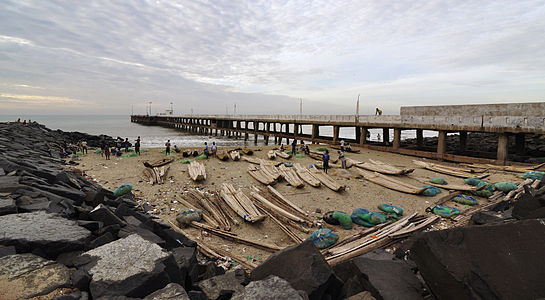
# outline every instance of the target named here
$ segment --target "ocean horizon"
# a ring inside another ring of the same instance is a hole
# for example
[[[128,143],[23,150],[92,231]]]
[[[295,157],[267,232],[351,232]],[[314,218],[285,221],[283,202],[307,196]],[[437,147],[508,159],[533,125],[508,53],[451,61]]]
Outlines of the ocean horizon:
[[[93,135],[99,135],[104,134],[114,138],[118,137],[127,138],[133,143],[140,135],[142,147],[147,148],[158,148],[163,147],[166,141],[170,139],[171,144],[181,147],[199,147],[204,146],[204,142],[210,143],[215,142],[220,147],[227,147],[250,146],[254,145],[253,137],[246,141],[242,138],[238,139],[211,135],[201,135],[187,132],[176,129],[157,126],[149,126],[137,124],[130,121],[130,115],[22,115],[0,115],[0,122],[13,122],[18,119],[35,121],[53,130],[72,131],[82,132]],[[341,128],[339,133],[340,138],[353,139],[355,136],[354,128]],[[382,129],[370,129],[370,140],[375,141],[379,141],[379,135],[382,135]],[[402,132],[402,140],[407,139],[415,138],[417,133],[413,130],[406,130]],[[329,126],[325,126],[320,129],[320,135],[333,136],[333,129]],[[437,133],[433,131],[424,131],[424,137],[431,137],[437,136]],[[303,133],[310,134],[312,129],[311,126],[303,126]],[[262,136],[258,136],[258,145],[264,145],[264,141]],[[390,142],[393,138],[393,129],[390,129]]]

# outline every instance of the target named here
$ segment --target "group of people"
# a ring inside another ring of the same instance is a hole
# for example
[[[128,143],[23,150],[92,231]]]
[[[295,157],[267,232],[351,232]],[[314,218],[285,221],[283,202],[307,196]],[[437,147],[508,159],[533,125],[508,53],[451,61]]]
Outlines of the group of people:
[[[129,152],[129,147],[132,145],[127,138],[124,141],[121,137],[117,137],[115,147],[111,147],[103,140],[101,141],[100,146],[101,152],[99,153],[107,159],[105,160],[109,160],[112,154],[118,157],[122,155],[121,149],[125,148],[125,152]],[[135,141],[134,148],[134,152],[140,156],[140,150],[141,140],[139,135]]]
[[[23,120],[22,124],[25,125],[28,123],[29,124],[33,123],[32,122],[30,118],[27,123],[27,120]],[[17,123],[21,123],[21,119],[19,117],[16,122]]]
[[[215,142],[212,142],[212,144],[210,148],[207,142],[205,142],[204,145],[205,146],[204,150],[204,154],[208,157],[211,155],[215,155],[217,151],[217,146]],[[171,153],[171,145],[170,140],[166,140],[168,141],[165,144],[165,154],[168,155]],[[181,149],[175,145],[174,144],[173,149],[175,153],[180,153],[181,151]]]

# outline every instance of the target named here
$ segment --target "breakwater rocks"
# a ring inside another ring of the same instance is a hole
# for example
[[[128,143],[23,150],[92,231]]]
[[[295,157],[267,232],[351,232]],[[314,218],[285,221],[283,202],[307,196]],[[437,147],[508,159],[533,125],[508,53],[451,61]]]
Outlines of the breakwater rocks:
[[[227,272],[212,261],[197,259],[197,244],[140,209],[136,198],[130,193],[117,197],[110,191],[80,175],[66,169],[67,165],[56,155],[57,148],[82,139],[82,135],[49,130],[40,125],[0,124],[0,299],[213,299],[421,299],[430,296],[430,290],[437,299],[483,298],[505,299],[510,298],[533,299],[545,296],[545,287],[541,284],[545,269],[542,255],[545,251],[545,227],[540,219],[545,216],[545,187],[538,185],[524,193],[514,207],[509,202],[499,206],[502,211],[511,209],[513,214],[499,217],[492,211],[483,212],[471,221],[483,225],[423,233],[406,243],[412,250],[408,260],[404,251],[396,251],[396,256],[381,251],[369,253],[331,267],[310,240],[277,252],[250,272],[235,267]],[[103,137],[84,136],[85,140],[99,142]]]
[[[460,151],[460,135],[447,135],[446,142],[448,153],[463,155],[484,157],[491,158],[495,158],[497,149],[498,138],[497,134],[487,133],[468,133],[467,138],[465,151]],[[509,136],[509,146],[508,144],[509,159],[515,161],[536,161],[536,158],[545,158],[545,135],[526,134],[525,137],[524,149],[517,149],[515,135]],[[425,137],[423,140],[423,149],[434,151],[437,147],[438,137]],[[413,149],[417,149],[417,139],[408,139],[401,142],[401,146]]]

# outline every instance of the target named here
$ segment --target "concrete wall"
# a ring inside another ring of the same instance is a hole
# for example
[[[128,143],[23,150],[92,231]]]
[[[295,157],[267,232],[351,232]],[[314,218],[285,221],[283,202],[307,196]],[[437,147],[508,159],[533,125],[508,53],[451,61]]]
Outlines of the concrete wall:
[[[545,116],[545,102],[536,102],[534,103],[516,103],[494,104],[459,105],[437,106],[402,106],[400,109],[400,115],[405,116],[486,116],[520,116],[524,117],[529,116]]]

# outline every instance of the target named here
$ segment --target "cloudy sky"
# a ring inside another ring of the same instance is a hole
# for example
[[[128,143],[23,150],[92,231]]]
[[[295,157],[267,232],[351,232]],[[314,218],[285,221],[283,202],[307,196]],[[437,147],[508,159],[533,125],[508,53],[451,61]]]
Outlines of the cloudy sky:
[[[378,105],[388,114],[397,114],[401,105],[449,104],[545,101],[545,1],[504,0],[380,1],[231,1],[145,1],[54,1],[0,0],[0,113],[83,114],[121,114],[145,112],[145,103],[151,100],[153,112],[162,111],[173,101],[175,113],[219,113],[232,112],[236,102],[238,113],[299,113],[299,99],[303,98],[303,113],[354,114],[356,99],[360,93],[360,114],[371,114]]]

